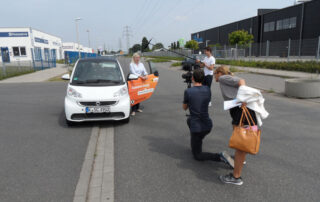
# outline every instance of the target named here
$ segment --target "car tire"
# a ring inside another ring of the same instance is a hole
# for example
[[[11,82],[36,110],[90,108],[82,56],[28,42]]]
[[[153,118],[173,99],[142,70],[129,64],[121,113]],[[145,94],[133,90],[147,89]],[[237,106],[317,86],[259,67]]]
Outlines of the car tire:
[[[66,119],[66,123],[68,127],[69,126],[70,128],[70,126],[74,126],[76,123],[72,121],[70,121]]]

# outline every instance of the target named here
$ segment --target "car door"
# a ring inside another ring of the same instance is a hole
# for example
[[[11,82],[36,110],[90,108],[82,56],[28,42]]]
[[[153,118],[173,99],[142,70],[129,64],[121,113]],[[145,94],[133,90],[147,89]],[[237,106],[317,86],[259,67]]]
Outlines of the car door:
[[[152,62],[148,61],[149,72],[150,72],[147,80],[143,80],[139,78],[135,80],[128,80],[128,89],[130,97],[131,102],[131,106],[138,104],[150,98],[154,92],[158,83],[159,79],[159,74],[157,70]]]

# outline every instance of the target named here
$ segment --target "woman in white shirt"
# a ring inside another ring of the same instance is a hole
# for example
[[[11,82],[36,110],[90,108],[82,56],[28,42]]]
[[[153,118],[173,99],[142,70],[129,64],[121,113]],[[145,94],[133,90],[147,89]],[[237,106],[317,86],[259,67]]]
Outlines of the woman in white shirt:
[[[130,73],[133,74],[134,74],[143,80],[146,80],[148,78],[148,74],[143,64],[143,63],[140,62],[140,55],[137,53],[135,53],[132,58],[132,60],[130,64]],[[134,116],[136,112],[142,112],[142,110],[140,108],[140,103],[133,106],[132,107],[132,111],[131,115]]]

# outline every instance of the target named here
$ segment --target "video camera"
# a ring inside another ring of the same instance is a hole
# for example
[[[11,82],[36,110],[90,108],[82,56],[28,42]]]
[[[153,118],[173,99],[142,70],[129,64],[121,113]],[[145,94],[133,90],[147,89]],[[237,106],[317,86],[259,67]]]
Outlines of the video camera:
[[[188,72],[183,74],[182,73],[182,78],[183,78],[185,83],[187,83],[187,87],[190,88],[191,88],[192,80],[193,71],[196,69],[199,69],[200,67],[200,65],[196,63],[192,64],[189,64],[185,66],[184,70]]]

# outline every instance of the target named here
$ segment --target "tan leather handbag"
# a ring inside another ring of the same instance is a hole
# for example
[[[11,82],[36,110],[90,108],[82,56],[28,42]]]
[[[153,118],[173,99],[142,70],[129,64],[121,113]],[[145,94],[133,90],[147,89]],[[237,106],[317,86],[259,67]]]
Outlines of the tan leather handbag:
[[[252,154],[257,154],[259,150],[260,144],[260,136],[261,132],[260,129],[256,130],[252,130],[252,126],[251,124],[252,122],[255,126],[256,124],[253,120],[251,115],[248,110],[247,107],[242,107],[243,111],[241,117],[239,125],[234,128],[232,135],[229,142],[229,147],[232,148]],[[244,128],[243,125],[243,120],[244,116],[248,122],[250,127],[248,128]],[[249,119],[248,117],[250,117],[250,121]]]

